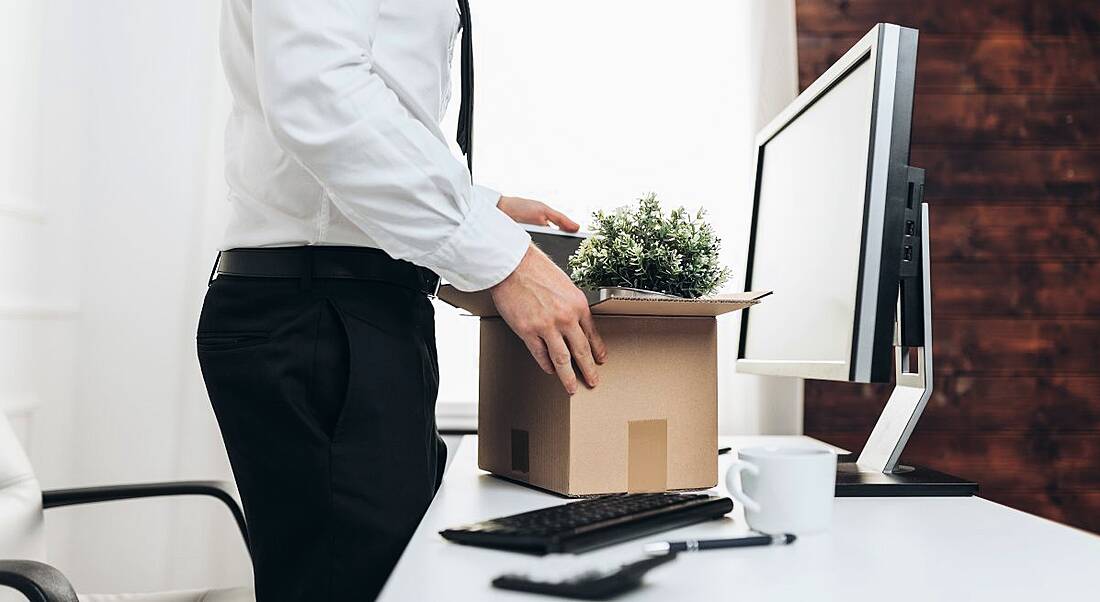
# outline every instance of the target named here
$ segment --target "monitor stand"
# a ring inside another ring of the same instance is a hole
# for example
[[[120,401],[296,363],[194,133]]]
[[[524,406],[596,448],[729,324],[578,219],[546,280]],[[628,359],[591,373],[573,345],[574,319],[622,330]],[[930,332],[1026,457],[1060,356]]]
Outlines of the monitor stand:
[[[856,460],[843,456],[839,457],[836,485],[836,497],[970,496],[977,492],[979,486],[973,482],[925,468],[899,465],[899,458],[932,393],[932,336],[928,205],[919,201],[923,182],[923,171],[910,167],[911,177],[917,184],[915,190],[917,202],[910,202],[907,218],[920,225],[920,233],[913,232],[913,250],[915,254],[909,280],[900,286],[898,309],[895,315],[895,387],[866,444]],[[906,329],[905,319],[921,321]]]

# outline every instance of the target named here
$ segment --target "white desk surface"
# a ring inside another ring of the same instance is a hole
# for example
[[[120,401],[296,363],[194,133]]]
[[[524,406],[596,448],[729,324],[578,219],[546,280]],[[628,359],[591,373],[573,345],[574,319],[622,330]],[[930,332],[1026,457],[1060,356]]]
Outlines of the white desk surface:
[[[1056,600],[1097,599],[1100,593],[1100,537],[1027,514],[978,498],[837,498],[831,532],[801,538],[792,545],[688,553],[648,574],[643,587],[619,598],[626,601],[715,600],[919,600],[923,602],[943,600]],[[476,437],[464,437],[437,495],[381,595],[384,601],[470,600],[483,601],[552,600],[546,597],[492,589],[490,579],[504,572],[523,571],[547,563],[605,566],[640,556],[643,542],[676,539],[739,536],[747,531],[739,507],[724,520],[693,525],[576,556],[543,558],[448,543],[437,534],[444,528],[564,503],[562,498],[494,478],[476,468]],[[720,443],[736,448],[789,438],[767,437],[721,438]],[[721,475],[734,454],[725,454],[720,461]]]

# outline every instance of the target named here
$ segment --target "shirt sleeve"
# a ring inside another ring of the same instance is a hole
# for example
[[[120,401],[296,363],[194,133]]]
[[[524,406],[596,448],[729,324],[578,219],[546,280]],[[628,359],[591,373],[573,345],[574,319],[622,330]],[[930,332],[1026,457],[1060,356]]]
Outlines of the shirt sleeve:
[[[318,180],[338,208],[390,255],[432,269],[461,290],[480,290],[497,284],[516,268],[529,246],[529,234],[496,207],[500,195],[488,188],[471,185],[469,171],[445,144],[407,110],[373,63],[372,46],[382,0],[253,0],[253,36],[258,92],[267,122],[278,143]]]

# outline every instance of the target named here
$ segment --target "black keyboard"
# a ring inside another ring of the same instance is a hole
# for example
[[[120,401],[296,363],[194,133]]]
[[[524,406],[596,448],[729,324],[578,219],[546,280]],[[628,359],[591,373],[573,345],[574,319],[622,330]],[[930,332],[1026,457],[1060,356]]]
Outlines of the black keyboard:
[[[694,523],[719,518],[734,509],[731,499],[701,494],[655,493],[651,494],[623,494],[600,496],[566,504],[481,522],[439,532],[444,538],[458,543],[541,555],[551,553],[578,553]]]

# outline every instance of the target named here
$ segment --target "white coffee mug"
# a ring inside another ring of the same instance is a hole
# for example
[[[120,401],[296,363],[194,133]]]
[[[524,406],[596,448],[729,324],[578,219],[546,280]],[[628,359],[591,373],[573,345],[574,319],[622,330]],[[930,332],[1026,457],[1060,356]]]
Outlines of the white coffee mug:
[[[769,534],[790,533],[801,535],[825,531],[830,526],[834,497],[837,458],[834,452],[826,448],[805,446],[762,446],[743,449],[738,452],[738,458],[726,472],[726,484],[731,496],[744,505],[746,520],[751,529]]]

